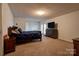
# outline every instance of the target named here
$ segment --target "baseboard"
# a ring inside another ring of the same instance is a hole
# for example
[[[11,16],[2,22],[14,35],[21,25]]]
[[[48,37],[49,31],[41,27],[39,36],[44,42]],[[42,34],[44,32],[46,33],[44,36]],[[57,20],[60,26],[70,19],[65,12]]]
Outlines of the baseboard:
[[[72,42],[60,39],[58,40],[64,41],[70,43],[74,43]]]

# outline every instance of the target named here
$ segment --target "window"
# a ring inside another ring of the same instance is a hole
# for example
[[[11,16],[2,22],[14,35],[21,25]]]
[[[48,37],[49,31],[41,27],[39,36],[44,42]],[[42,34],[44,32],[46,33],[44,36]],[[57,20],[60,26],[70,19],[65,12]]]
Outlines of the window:
[[[34,22],[28,21],[30,22],[26,22],[25,27],[26,25],[25,30],[28,31],[35,31],[33,30],[39,31],[40,29],[40,22]]]

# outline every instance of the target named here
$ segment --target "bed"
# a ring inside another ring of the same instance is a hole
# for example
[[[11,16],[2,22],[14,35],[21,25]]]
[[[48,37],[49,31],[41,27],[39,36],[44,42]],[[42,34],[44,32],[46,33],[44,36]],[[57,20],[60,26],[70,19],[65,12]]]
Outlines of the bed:
[[[41,31],[21,31],[21,29],[17,31],[21,32],[20,33],[20,34],[11,33],[12,29],[12,27],[9,27],[8,30],[8,35],[11,37],[16,37],[15,41],[16,39],[16,44],[19,43],[30,41],[33,41],[35,39],[40,39],[40,42],[42,40],[42,36]]]
[[[35,39],[40,39],[41,42],[42,38],[41,40],[42,36],[41,31],[23,31],[22,33],[17,35],[16,38],[16,43],[19,43],[29,41],[33,41]]]

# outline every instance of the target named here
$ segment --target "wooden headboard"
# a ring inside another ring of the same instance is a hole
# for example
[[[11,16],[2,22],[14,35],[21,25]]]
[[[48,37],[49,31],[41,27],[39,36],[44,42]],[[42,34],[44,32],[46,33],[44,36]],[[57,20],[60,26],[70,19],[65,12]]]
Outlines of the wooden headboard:
[[[8,35],[10,36],[11,35],[12,27],[10,27],[12,26],[8,27]]]

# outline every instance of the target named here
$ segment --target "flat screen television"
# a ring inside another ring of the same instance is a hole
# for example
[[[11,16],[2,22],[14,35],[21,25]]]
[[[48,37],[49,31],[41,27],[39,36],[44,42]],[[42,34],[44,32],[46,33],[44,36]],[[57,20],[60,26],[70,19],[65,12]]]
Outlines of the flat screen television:
[[[55,22],[51,22],[49,23],[48,24],[48,28],[55,28]]]

